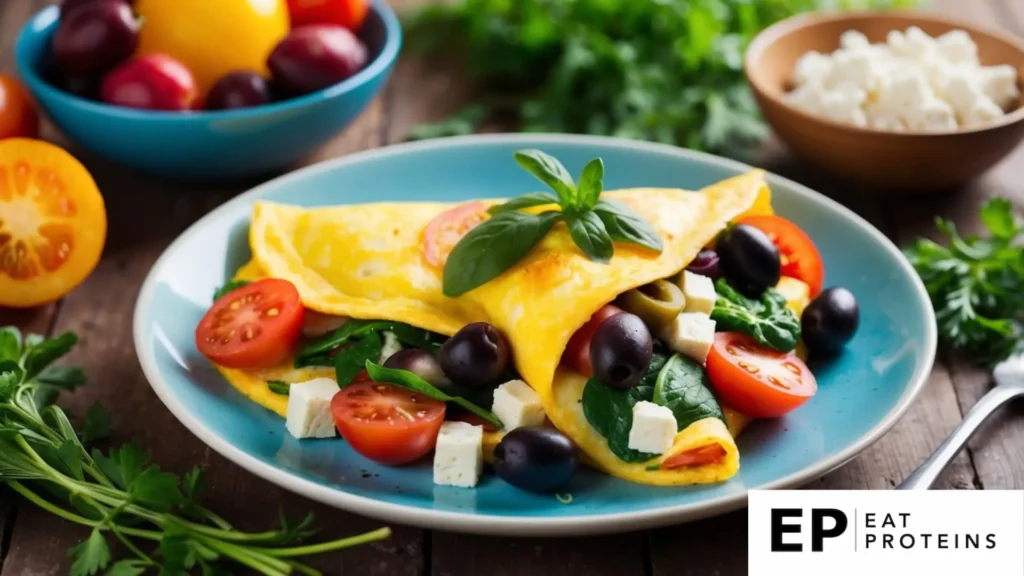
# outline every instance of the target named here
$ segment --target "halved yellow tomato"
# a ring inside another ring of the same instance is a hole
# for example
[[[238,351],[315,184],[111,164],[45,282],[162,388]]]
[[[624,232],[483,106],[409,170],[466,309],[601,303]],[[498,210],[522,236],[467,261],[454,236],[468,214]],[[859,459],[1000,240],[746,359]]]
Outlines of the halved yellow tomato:
[[[103,199],[91,175],[75,158],[61,148],[40,140],[13,138],[0,140],[0,306],[29,307],[55,301],[80,284],[92,271],[99,261],[106,238],[107,222]]]

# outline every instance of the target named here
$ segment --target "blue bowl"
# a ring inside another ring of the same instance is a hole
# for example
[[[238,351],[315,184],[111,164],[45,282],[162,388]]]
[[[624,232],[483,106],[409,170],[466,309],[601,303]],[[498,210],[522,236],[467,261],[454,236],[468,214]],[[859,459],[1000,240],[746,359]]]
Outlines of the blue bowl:
[[[16,42],[16,61],[19,75],[42,109],[62,132],[78,145],[116,163],[157,176],[181,180],[226,180],[260,175],[285,169],[325,143],[357,117],[383,86],[398,56],[402,40],[401,26],[395,14],[382,0],[375,0],[360,35],[374,57],[365,68],[349,79],[321,91],[293,99],[241,110],[181,113],[137,110],[112,106],[75,96],[52,85],[44,76],[50,49],[50,40],[59,23],[59,8],[53,6],[39,12],[23,28]]]

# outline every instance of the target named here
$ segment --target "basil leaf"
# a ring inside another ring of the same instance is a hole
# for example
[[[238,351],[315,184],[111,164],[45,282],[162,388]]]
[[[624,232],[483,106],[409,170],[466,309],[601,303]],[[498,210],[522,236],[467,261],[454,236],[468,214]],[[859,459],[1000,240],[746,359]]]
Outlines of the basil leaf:
[[[594,210],[603,222],[608,233],[613,240],[638,245],[660,253],[663,249],[663,243],[661,237],[649,223],[629,207],[615,200],[604,199],[598,201],[594,208]]]
[[[566,219],[570,234],[576,244],[590,260],[604,264],[609,262],[614,252],[612,240],[598,215],[591,210],[577,213],[570,214]]]
[[[234,280],[218,288],[213,295],[213,300],[215,302],[230,292],[247,285],[252,282],[248,280]]]
[[[271,380],[267,382],[267,384],[270,391],[276,394],[286,396],[290,394],[290,385],[284,381],[276,380]]]
[[[578,206],[576,186],[570,174],[559,160],[537,149],[528,149],[515,152],[514,156],[517,163],[526,170],[553,189],[557,194],[563,208],[574,207]]]
[[[426,349],[432,349],[440,346],[439,337],[433,333],[404,323],[378,320],[366,320],[350,319],[333,332],[322,337],[302,349],[296,356],[295,367],[299,368],[309,366],[331,366],[335,364],[327,354],[352,340],[360,338],[372,332],[391,331],[402,342],[411,346]]]
[[[560,201],[553,194],[546,192],[536,192],[522,195],[502,204],[490,207],[487,211],[492,215],[508,211],[520,210],[520,209],[558,203]]]
[[[22,350],[22,336],[20,331],[15,326],[7,326],[0,329],[0,361],[8,360],[17,361],[20,359]]]
[[[499,429],[503,428],[502,422],[490,412],[479,407],[464,398],[450,396],[412,372],[405,370],[386,368],[368,360],[364,365],[371,379],[377,382],[391,383],[411,389],[438,401],[453,402],[490,423]]]
[[[529,253],[543,238],[562,214],[558,212],[547,212],[537,215],[511,211],[500,213],[471,229],[456,245],[447,259],[443,273],[443,292],[445,296],[456,297],[482,285],[498,276],[513,266]]]
[[[581,208],[591,209],[597,204],[600,195],[603,190],[604,165],[602,158],[595,158],[588,163],[582,171],[578,187],[578,194]]]
[[[726,331],[741,332],[750,336],[760,344],[782,352],[789,352],[795,349],[801,335],[800,319],[796,315],[786,304],[785,297],[773,288],[765,289],[759,301],[745,297],[734,289],[722,278],[715,283],[718,296],[710,317],[716,322],[717,331]]]
[[[653,395],[653,402],[671,409],[676,419],[679,432],[695,422],[707,418],[718,418],[725,422],[724,413],[711,391],[710,381],[703,367],[692,359],[675,353],[666,363],[657,378]]]
[[[343,388],[350,384],[355,377],[363,370],[367,361],[379,362],[383,344],[380,335],[376,332],[370,332],[349,346],[340,349],[334,357],[335,374],[338,385]]]

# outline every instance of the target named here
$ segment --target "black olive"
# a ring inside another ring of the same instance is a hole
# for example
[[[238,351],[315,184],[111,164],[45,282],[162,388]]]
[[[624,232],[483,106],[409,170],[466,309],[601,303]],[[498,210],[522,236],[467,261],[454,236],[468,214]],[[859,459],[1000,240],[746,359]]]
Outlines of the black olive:
[[[425,350],[411,348],[407,348],[398,351],[389,357],[384,363],[384,367],[405,370],[414,373],[435,386],[441,386],[450,383],[446,377],[438,361],[432,353]]]
[[[750,225],[739,224],[729,228],[718,237],[716,247],[722,272],[729,284],[747,297],[758,299],[766,288],[775,286],[780,279],[781,263],[778,249],[764,232]]]
[[[802,337],[811,355],[817,354],[826,356],[835,354],[854,336],[859,324],[859,307],[853,294],[844,287],[834,287],[823,291],[806,307],[802,314]]]
[[[714,250],[702,249],[686,269],[696,274],[706,276],[716,280],[721,276],[721,272],[718,254]]]
[[[649,330],[642,320],[634,314],[623,312],[609,318],[601,324],[595,333],[590,346],[590,357],[594,377],[603,384],[617,388],[628,388],[637,384],[644,375],[650,363],[653,352],[653,340]]]
[[[506,338],[497,328],[487,323],[469,323],[443,344],[438,353],[438,360],[445,375],[454,383],[466,386],[486,386],[497,385],[509,361],[510,351]]]
[[[521,427],[508,432],[495,447],[493,465],[497,474],[509,484],[528,491],[545,493],[554,491],[568,484],[574,474],[578,464],[578,451],[570,439],[557,430],[544,427]]]

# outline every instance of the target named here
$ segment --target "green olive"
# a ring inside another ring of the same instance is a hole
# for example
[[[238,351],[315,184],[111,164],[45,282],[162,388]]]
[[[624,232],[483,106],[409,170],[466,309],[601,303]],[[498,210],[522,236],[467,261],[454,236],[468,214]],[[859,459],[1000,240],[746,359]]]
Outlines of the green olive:
[[[685,296],[678,286],[666,280],[658,280],[654,282],[626,292],[620,298],[622,308],[638,316],[656,333],[666,326],[670,324],[685,307]]]

